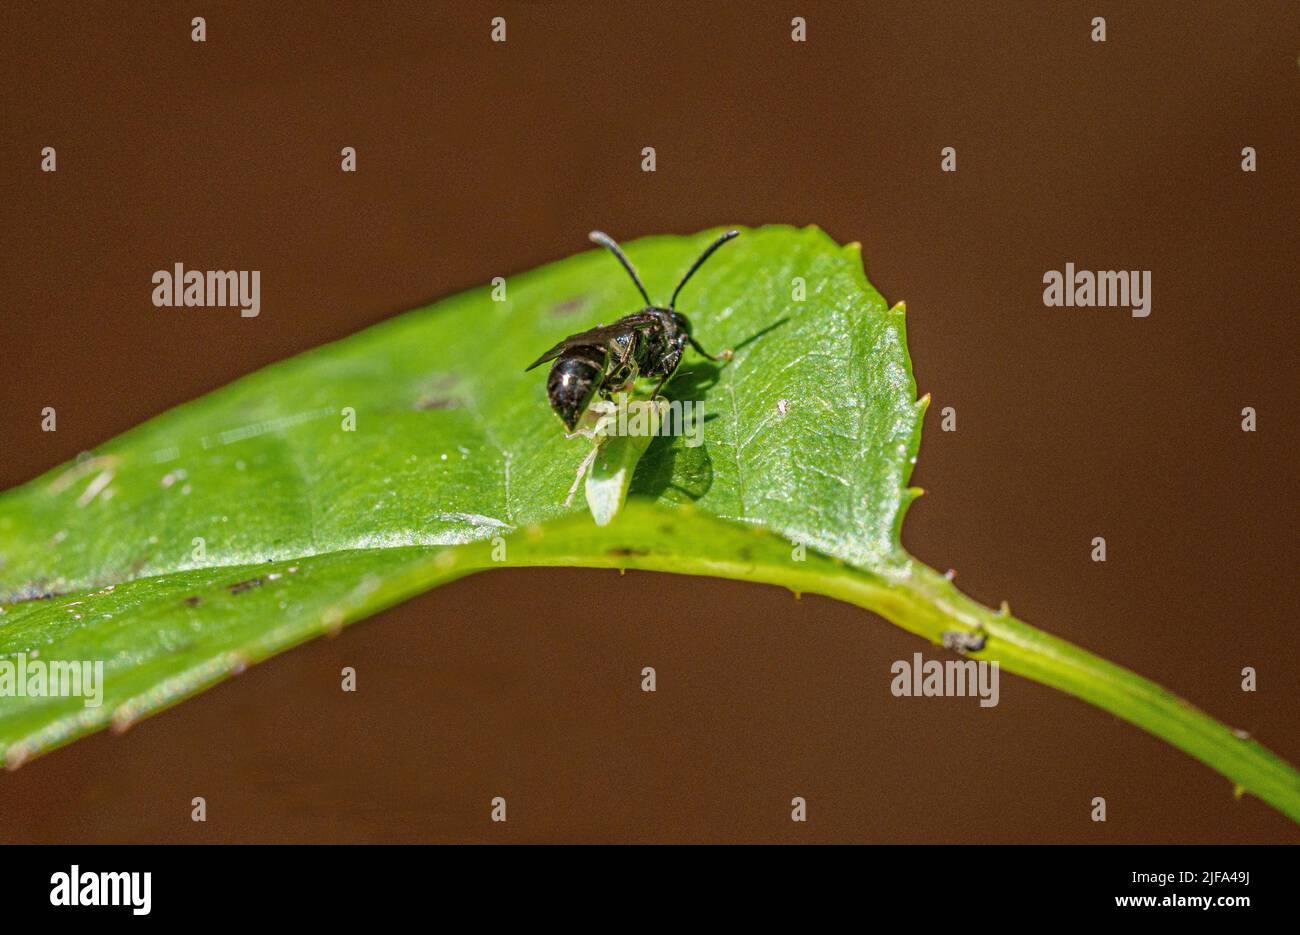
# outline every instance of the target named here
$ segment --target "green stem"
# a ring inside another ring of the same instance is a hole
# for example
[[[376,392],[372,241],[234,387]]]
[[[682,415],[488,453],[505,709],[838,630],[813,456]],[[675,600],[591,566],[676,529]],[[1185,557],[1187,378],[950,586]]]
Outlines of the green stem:
[[[1300,772],[1245,734],[1232,729],[1156,683],[1059,638],[1043,632],[1005,613],[992,611],[960,593],[947,579],[914,560],[899,591],[906,595],[906,604],[894,614],[889,607],[879,611],[901,627],[932,639],[944,629],[980,630],[989,637],[983,651],[969,655],[998,661],[1004,669],[1078,697],[1137,726],[1175,746],[1234,781],[1238,793],[1250,792],[1296,821],[1300,821]]]
[[[1007,610],[993,611],[965,596],[946,578],[913,558],[879,575],[825,562],[786,563],[692,560],[686,568],[679,556],[657,554],[595,553],[585,549],[561,556],[546,548],[533,554],[513,555],[511,564],[613,567],[716,576],[774,584],[802,593],[815,593],[850,603],[883,616],[903,629],[939,644],[947,631],[983,633],[987,638],[982,650],[966,653],[971,658],[998,662],[1001,668],[1080,698],[1159,737],[1232,780],[1238,793],[1251,793],[1300,823],[1300,772],[1243,733],[1234,730],[1150,680],[1014,618]]]

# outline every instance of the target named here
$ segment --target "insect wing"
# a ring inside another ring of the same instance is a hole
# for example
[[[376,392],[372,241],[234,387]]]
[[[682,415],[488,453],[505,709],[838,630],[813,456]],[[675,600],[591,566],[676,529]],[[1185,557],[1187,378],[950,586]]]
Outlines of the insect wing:
[[[649,312],[640,312],[627,315],[610,325],[600,326],[569,336],[554,346],[526,369],[530,370],[561,355],[568,348],[577,346],[590,345],[598,346],[607,342],[632,333],[646,326],[659,324],[659,317]]]

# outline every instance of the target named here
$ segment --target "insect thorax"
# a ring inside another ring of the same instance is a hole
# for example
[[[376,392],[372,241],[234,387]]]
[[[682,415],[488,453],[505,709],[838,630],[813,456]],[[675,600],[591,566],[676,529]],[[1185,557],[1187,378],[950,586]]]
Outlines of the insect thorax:
[[[638,333],[637,363],[640,376],[663,376],[672,372],[681,356],[682,339],[671,310],[655,307],[648,307],[642,310],[645,313],[655,313],[661,322],[657,327],[648,328]]]

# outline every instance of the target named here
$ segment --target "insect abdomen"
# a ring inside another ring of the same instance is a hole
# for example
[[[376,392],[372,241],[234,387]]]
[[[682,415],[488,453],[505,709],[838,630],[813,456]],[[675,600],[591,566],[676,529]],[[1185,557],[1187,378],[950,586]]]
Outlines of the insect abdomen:
[[[568,430],[572,432],[602,383],[609,356],[607,349],[593,346],[576,346],[568,349],[556,359],[549,373],[547,384],[548,397],[554,411],[558,414]]]

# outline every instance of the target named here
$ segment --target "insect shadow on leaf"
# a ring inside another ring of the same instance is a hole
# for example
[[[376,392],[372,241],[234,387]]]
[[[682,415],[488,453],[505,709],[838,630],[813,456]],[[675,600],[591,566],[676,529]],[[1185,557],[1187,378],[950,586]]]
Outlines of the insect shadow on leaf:
[[[719,381],[721,369],[718,365],[710,363],[700,363],[687,369],[679,370],[665,386],[662,395],[672,400],[689,401],[702,400],[707,392]]]
[[[707,441],[697,447],[687,447],[666,436],[654,440],[634,472],[628,495],[658,499],[668,494],[670,499],[697,500],[707,493],[713,482],[713,469]],[[722,366],[711,362],[698,362],[685,369],[678,370],[664,388],[663,395],[672,400],[703,402],[721,377]],[[788,314],[764,327],[737,344],[734,349],[738,352],[790,321]],[[715,412],[704,415],[703,421],[707,424],[720,418]]]
[[[671,437],[659,437],[654,440],[634,471],[627,496],[654,499],[666,498],[680,502],[698,500],[708,492],[713,483],[713,469],[711,456],[707,453],[707,443],[693,448],[687,447]]]
[[[790,316],[786,315],[764,327],[735,345],[732,352],[738,352],[786,324],[790,321]]]

